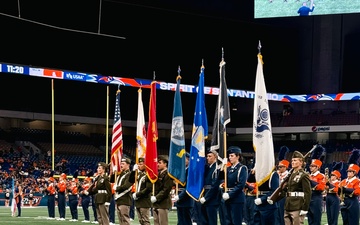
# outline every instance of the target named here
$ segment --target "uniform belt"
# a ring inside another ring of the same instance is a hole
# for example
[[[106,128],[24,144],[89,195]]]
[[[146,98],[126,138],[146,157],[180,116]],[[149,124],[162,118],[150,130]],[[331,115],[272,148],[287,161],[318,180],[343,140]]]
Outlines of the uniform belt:
[[[287,192],[287,197],[304,197],[304,192]]]
[[[228,191],[233,191],[235,189],[233,188],[227,188]]]
[[[207,189],[211,189],[211,185],[204,185],[204,189],[209,190]]]
[[[256,194],[250,193],[246,193],[246,196],[256,196]]]
[[[178,188],[178,191],[182,191],[186,189],[184,188]]]
[[[106,195],[107,191],[105,190],[98,190],[98,193],[105,193]]]
[[[268,191],[259,191],[258,194],[261,195],[266,195],[270,192]]]

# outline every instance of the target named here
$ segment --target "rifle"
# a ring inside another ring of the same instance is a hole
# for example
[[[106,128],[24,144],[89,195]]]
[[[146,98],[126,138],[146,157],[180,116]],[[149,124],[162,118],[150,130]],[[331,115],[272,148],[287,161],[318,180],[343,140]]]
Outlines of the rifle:
[[[279,186],[272,194],[268,199],[275,203],[276,202],[282,199],[281,194],[285,187],[293,171],[293,168],[292,168],[287,175],[283,180]],[[310,155],[318,146],[318,144],[315,144],[312,148],[304,157],[304,163],[306,158],[306,157]]]

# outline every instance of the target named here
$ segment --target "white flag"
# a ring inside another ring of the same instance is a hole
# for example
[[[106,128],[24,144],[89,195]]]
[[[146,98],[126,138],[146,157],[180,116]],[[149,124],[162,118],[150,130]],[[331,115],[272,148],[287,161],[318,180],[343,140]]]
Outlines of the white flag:
[[[136,151],[137,149],[136,156],[136,160],[138,160],[138,158],[145,158],[146,150],[146,134],[145,121],[143,104],[142,99],[142,91],[141,87],[138,91],[138,106],[137,125],[137,131],[136,136],[137,142]]]
[[[254,103],[253,122],[253,145],[255,152],[255,173],[256,181],[259,186],[265,182],[270,178],[271,174],[275,168],[275,162],[273,141],[269,107],[267,93],[264,79],[263,70],[263,65],[262,56],[259,52],[258,57],[258,63],[256,76],[255,89]]]

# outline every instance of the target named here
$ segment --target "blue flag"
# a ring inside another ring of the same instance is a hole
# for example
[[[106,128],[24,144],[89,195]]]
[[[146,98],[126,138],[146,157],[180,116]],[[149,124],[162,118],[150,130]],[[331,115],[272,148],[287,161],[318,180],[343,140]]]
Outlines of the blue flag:
[[[184,126],[183,119],[182,104],[180,92],[180,83],[181,79],[180,74],[177,78],[177,83],[176,90],[174,98],[173,115],[172,121],[171,136],[169,157],[169,161],[168,172],[169,176],[173,178],[175,181],[185,187],[186,179],[186,169],[185,162],[186,154],[185,145]]]
[[[206,111],[205,105],[204,86],[204,66],[202,66],[200,75],[199,80],[194,119],[192,134],[192,138],[190,152],[190,156],[188,172],[187,185],[187,192],[193,199],[198,201],[201,197],[203,191],[204,181],[204,170],[206,161],[205,160],[205,140],[208,134],[208,127]]]

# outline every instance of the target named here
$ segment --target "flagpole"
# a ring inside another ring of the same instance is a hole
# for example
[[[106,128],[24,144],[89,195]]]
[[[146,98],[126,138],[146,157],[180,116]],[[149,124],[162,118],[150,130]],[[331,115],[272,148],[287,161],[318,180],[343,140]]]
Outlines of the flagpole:
[[[224,156],[223,156],[225,160],[227,157],[227,146],[226,142],[227,144],[226,137],[226,128],[224,124],[223,140],[225,142],[223,143],[224,149]],[[224,167],[224,191],[226,192],[228,191],[227,186],[227,165],[223,165]],[[222,46],[222,62],[224,62],[224,50]]]
[[[108,164],[108,156],[109,158],[108,153],[109,153],[108,148],[109,144],[108,146],[109,139],[108,137],[109,131],[109,86],[107,86],[106,99],[106,143],[105,147],[106,157],[105,163]]]
[[[54,79],[52,79],[51,82],[52,98],[52,116],[51,114],[52,122],[52,158],[51,156],[52,163],[51,161],[52,165],[52,169],[53,171],[55,166],[54,163],[54,159],[55,149],[54,144],[55,146],[54,141],[54,128],[55,130],[54,125]]]

